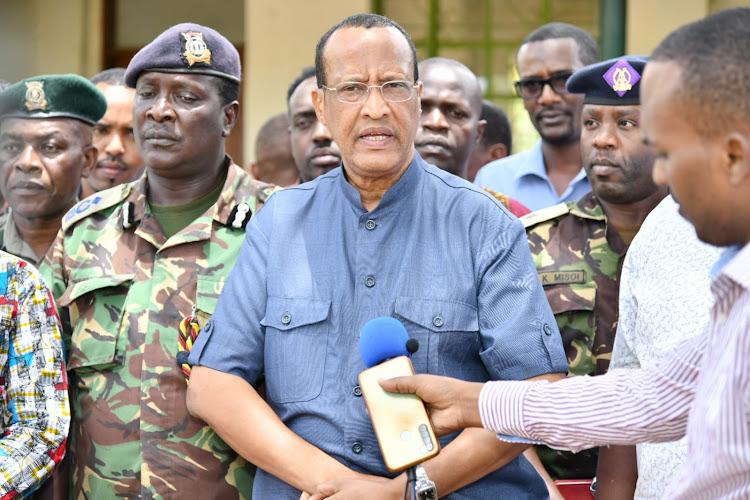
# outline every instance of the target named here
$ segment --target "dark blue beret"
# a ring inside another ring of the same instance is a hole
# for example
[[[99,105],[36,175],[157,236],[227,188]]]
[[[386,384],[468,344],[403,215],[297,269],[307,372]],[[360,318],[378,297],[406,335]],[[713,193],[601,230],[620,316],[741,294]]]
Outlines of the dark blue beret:
[[[640,79],[648,59],[648,56],[639,56],[627,55],[619,58],[612,59],[587,66],[574,72],[567,82],[566,88],[569,93],[585,93],[584,104],[617,105],[640,105]]]
[[[241,79],[241,68],[239,54],[233,45],[223,36],[213,29],[193,23],[182,23],[169,28],[135,54],[128,66],[124,77],[126,85],[135,88],[139,75],[144,71],[205,74],[228,79],[239,83]]]
[[[59,74],[57,75],[43,75],[25,79],[12,85],[0,94],[0,117],[5,118],[11,117],[30,118],[72,118],[80,120],[92,125],[102,118],[107,109],[107,101],[103,94],[88,80],[78,75],[72,74]]]

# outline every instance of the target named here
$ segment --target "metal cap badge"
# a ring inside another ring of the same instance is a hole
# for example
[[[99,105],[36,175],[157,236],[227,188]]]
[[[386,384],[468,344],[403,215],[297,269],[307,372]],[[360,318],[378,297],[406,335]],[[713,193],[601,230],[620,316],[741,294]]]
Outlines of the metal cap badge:
[[[648,61],[647,56],[627,55],[616,59],[612,59],[587,66],[576,71],[569,79],[566,86],[567,92],[585,94],[584,104],[619,105],[640,105],[640,85],[641,75]]]

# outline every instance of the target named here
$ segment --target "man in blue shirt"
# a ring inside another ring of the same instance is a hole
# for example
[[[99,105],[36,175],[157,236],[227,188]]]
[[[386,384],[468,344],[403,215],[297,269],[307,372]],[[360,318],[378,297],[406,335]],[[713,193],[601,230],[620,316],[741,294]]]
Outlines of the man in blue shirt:
[[[340,147],[344,165],[311,182],[276,193],[248,228],[248,237],[209,324],[200,332],[189,360],[193,367],[188,398],[189,410],[209,423],[238,452],[259,467],[254,484],[255,498],[298,499],[301,492],[313,493],[327,480],[351,478],[341,485],[340,498],[402,499],[407,476],[387,472],[356,378],[365,367],[358,350],[358,333],[366,322],[380,316],[396,316],[421,346],[411,359],[416,372],[449,375],[472,381],[543,378],[557,380],[567,367],[555,323],[530,258],[522,225],[486,192],[421,160],[413,146],[420,115],[420,90],[414,45],[405,30],[391,20],[372,14],[361,14],[343,20],[322,37],[315,52],[318,88],[314,95],[316,114]],[[442,498],[547,498],[545,485],[521,454],[526,445],[503,442],[490,432],[473,430],[443,438],[441,454],[423,464]],[[266,400],[260,397],[251,384],[265,382]]]
[[[533,124],[541,138],[530,150],[497,160],[480,169],[475,179],[475,184],[503,193],[519,201],[532,210],[537,210],[563,202],[575,201],[591,190],[582,166],[580,146],[582,95],[566,93],[565,83],[574,71],[599,61],[599,48],[594,38],[587,32],[575,26],[563,23],[550,23],[535,30],[525,38],[516,55],[516,64],[520,79],[515,85]]]

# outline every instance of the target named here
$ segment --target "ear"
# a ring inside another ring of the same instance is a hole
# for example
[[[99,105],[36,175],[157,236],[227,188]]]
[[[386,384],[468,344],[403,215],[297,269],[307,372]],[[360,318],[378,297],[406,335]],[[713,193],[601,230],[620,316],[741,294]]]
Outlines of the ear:
[[[249,170],[253,178],[260,181],[259,176],[260,175],[259,168],[257,162],[251,162],[249,165]]]
[[[508,151],[506,145],[501,143],[497,143],[490,146],[487,150],[487,155],[488,161],[493,161],[508,156]]]
[[[236,123],[239,115],[239,103],[236,101],[234,101],[224,106],[223,111],[223,125],[222,136],[227,137],[230,135],[231,131]]]
[[[478,123],[477,132],[477,136],[475,142],[475,146],[479,144],[481,141],[483,137],[484,131],[486,127],[486,120],[479,120]]]
[[[84,165],[81,174],[81,178],[87,178],[93,170],[96,164],[98,156],[98,150],[94,145],[90,145],[85,148],[84,153]]]
[[[327,124],[324,116],[325,110],[325,101],[324,90],[321,88],[317,88],[312,91],[311,95],[313,103],[314,108],[318,119],[321,123],[327,127]]]
[[[733,185],[738,185],[744,182],[750,173],[750,143],[745,135],[738,132],[732,132],[726,138],[724,142],[724,162],[729,182]]]

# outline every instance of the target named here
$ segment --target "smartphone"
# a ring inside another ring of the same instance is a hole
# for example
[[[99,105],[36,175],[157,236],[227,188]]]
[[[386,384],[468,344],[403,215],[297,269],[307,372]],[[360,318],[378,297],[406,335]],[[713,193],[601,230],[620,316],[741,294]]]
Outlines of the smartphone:
[[[360,387],[376,434],[386,467],[392,472],[399,472],[436,456],[440,450],[439,442],[422,400],[414,394],[402,394],[390,393],[382,389],[378,383],[378,379],[415,375],[410,359],[405,356],[398,356],[361,372],[358,378]]]

